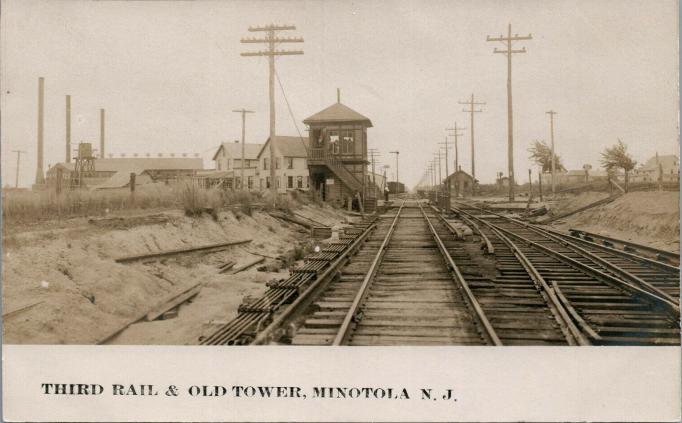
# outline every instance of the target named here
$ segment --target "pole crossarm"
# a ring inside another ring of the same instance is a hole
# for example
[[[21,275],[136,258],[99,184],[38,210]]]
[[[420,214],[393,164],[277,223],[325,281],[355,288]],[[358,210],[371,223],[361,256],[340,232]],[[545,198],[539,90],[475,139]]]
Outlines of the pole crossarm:
[[[505,54],[507,57],[507,109],[508,155],[509,201],[513,202],[515,197],[514,192],[515,179],[513,153],[513,129],[512,84],[512,57],[514,53],[526,53],[525,46],[520,49],[516,48],[512,48],[512,42],[528,40],[532,40],[532,33],[521,37],[517,34],[512,34],[511,24],[508,24],[507,36],[501,35],[498,37],[492,37],[488,35],[486,38],[486,42],[500,42],[504,44],[504,49],[494,48],[493,53]]]
[[[276,166],[275,148],[276,136],[276,115],[274,85],[274,81],[276,72],[275,67],[275,57],[289,55],[304,55],[303,51],[299,50],[276,50],[275,47],[277,43],[301,43],[304,41],[302,37],[276,37],[277,31],[292,30],[296,29],[296,25],[278,24],[271,23],[263,26],[249,26],[248,32],[265,32],[265,38],[247,37],[241,39],[241,43],[248,44],[259,43],[263,43],[267,44],[267,50],[263,50],[254,52],[243,52],[239,54],[246,57],[261,56],[268,56],[269,79],[268,77],[269,97],[269,102],[270,128],[269,133],[270,173],[270,188],[273,206],[277,204],[277,183],[280,179],[277,179],[275,170]]]

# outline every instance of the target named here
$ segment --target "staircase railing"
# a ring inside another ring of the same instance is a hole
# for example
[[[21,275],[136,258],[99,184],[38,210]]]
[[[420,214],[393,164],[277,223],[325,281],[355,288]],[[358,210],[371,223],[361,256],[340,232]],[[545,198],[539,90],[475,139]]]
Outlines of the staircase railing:
[[[361,191],[362,187],[362,183],[347,169],[339,158],[331,154],[323,148],[310,148],[310,158],[314,160],[324,160],[325,164],[353,191]]]

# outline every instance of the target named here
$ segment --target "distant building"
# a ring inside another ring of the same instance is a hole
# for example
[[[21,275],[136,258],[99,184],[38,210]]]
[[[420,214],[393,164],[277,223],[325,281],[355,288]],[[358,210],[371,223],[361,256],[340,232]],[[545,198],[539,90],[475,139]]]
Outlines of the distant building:
[[[447,177],[446,183],[449,184],[450,188],[451,195],[454,196],[458,194],[461,196],[465,196],[470,195],[472,191],[472,187],[475,182],[474,178],[466,172],[460,170],[453,173]],[[507,187],[508,185],[508,177],[507,179]]]
[[[246,189],[255,189],[254,184],[255,179],[258,168],[258,155],[264,144],[256,144],[244,143],[244,166],[242,166],[242,144],[238,141],[230,143],[222,143],[214,155],[212,159],[215,163],[215,170],[219,172],[234,172],[231,174],[222,174],[222,178],[226,180],[226,184],[231,188],[233,187],[237,189],[241,188],[241,179],[242,167],[244,167],[244,178],[248,181],[249,177],[252,181],[251,186],[254,188],[248,188],[248,182],[245,187]]]
[[[89,188],[100,187],[113,188],[127,186],[131,172],[143,177],[139,180],[135,179],[137,184],[147,181],[152,182],[166,182],[182,177],[192,176],[198,171],[204,168],[202,158],[111,158],[107,159],[94,159],[94,169],[83,176],[83,186]],[[66,187],[76,184],[72,183],[78,179],[75,170],[75,163],[58,163],[48,169],[46,175],[47,186],[56,186],[57,176],[61,171],[62,186]]]
[[[269,189],[271,185],[270,176],[270,165],[275,167],[275,183],[278,193],[285,193],[290,190],[308,190],[310,186],[310,180],[307,162],[307,139],[296,136],[276,136],[274,144],[275,156],[273,161],[270,155],[270,137],[262,147],[257,155],[258,167],[255,176],[247,181],[249,188],[264,190]]]
[[[308,164],[312,187],[315,193],[324,201],[332,202],[339,205],[348,204],[349,200],[355,198],[358,194],[365,197],[364,202],[366,210],[371,208],[368,203],[375,201],[373,189],[366,192],[367,158],[367,128],[372,127],[371,121],[366,117],[337,101],[338,102],[304,120],[305,124],[309,126],[309,139]]]
[[[607,180],[609,176],[608,172],[602,169],[593,169],[591,164],[585,164],[581,170],[563,170],[555,172],[555,184],[582,184],[594,182],[596,181]],[[551,172],[543,172],[541,175],[542,179],[541,181],[543,186],[551,187],[552,177]],[[618,180],[618,171],[613,175]]]
[[[680,172],[679,158],[674,155],[663,155],[661,156],[657,155],[649,159],[639,167],[635,169],[630,177],[630,182],[657,182],[659,179],[659,174],[662,181],[679,181],[679,170]]]

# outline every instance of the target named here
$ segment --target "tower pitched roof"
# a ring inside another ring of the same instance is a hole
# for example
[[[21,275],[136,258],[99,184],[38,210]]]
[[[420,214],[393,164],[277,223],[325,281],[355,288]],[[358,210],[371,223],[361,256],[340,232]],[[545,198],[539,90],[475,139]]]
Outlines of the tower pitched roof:
[[[340,102],[338,102],[305,119],[303,122],[307,124],[322,122],[361,122],[366,123],[369,127],[373,127],[370,119],[355,111]]]

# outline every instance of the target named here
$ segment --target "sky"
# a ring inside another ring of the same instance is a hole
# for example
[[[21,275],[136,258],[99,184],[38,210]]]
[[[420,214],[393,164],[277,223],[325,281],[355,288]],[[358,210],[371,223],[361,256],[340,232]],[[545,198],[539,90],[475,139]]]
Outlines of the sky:
[[[336,102],[336,88],[341,89],[341,102],[371,119],[373,127],[368,130],[368,146],[379,150],[381,164],[389,164],[388,177],[394,178],[395,156],[387,152],[399,150],[399,178],[409,186],[416,185],[446,136],[445,127],[466,126],[459,140],[459,164],[469,173],[471,160],[469,117],[458,103],[472,96],[486,103],[475,117],[476,177],[483,183],[493,182],[498,171],[507,174],[507,56],[492,51],[502,43],[485,41],[487,35],[499,37],[511,22],[513,34],[532,35],[532,40],[515,42],[514,48],[526,47],[526,54],[513,54],[514,161],[518,180],[525,181],[529,167],[537,174],[537,166],[530,162],[528,148],[534,139],[550,141],[549,109],[557,111],[554,128],[556,149],[568,169],[581,169],[584,163],[599,167],[599,152],[621,139],[639,163],[656,154],[678,154],[678,14],[676,1],[624,0],[580,1],[533,0],[503,1],[302,1],[68,1],[6,0],[2,2],[1,33],[2,184],[15,184],[16,150],[25,150],[20,167],[19,186],[31,186],[36,174],[38,77],[45,77],[45,167],[64,160],[65,130],[65,95],[72,95],[72,142],[99,142],[99,108],[106,109],[107,155],[200,154],[207,168],[213,168],[212,155],[220,144],[241,138],[241,116],[231,110],[243,107],[257,112],[247,116],[246,141],[263,143],[269,134],[267,59],[260,57],[240,57],[240,52],[259,49],[259,44],[240,44],[240,38],[254,36],[247,27],[272,23],[296,25],[296,31],[283,31],[280,35],[304,37],[305,43],[282,44],[280,48],[304,49],[305,55],[278,57],[276,68],[291,108],[291,115],[279,85],[276,89],[277,134],[307,136],[302,120]],[[455,166],[452,149],[448,156],[450,171]]]

